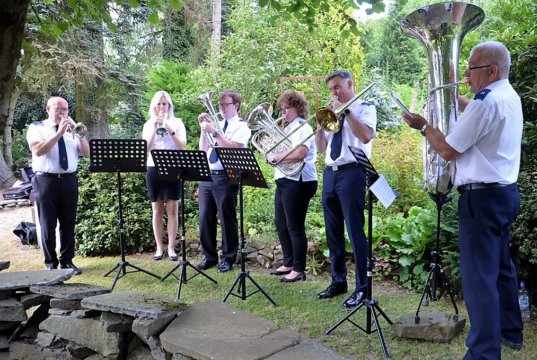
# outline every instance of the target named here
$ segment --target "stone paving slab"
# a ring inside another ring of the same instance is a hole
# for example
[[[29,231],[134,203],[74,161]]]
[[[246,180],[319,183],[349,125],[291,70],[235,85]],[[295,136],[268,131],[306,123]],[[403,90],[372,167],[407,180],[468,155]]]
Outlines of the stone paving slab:
[[[27,320],[27,315],[24,308],[23,304],[15,299],[5,299],[0,301],[0,321],[6,321],[11,322],[16,321],[21,322]]]
[[[73,275],[72,269],[57,269],[55,270],[38,270],[32,271],[10,272],[0,272],[0,291],[7,290],[20,290],[38,285],[51,285],[63,282],[70,279]]]
[[[315,341],[307,339],[303,341],[299,344],[290,348],[285,349],[278,353],[267,358],[266,360],[288,360],[297,359],[320,360],[352,360],[349,358],[345,357],[333,350]]]
[[[110,293],[112,289],[99,286],[81,283],[70,283],[66,284],[62,284],[33,286],[29,290],[34,293],[50,296],[56,298],[67,300],[81,300],[87,297],[103,294]]]
[[[162,347],[167,351],[174,354],[179,354],[196,359],[231,359],[235,360],[244,359],[263,359],[299,343],[301,335],[289,329],[282,329],[272,322],[260,318],[255,315],[238,310],[222,302],[205,302],[190,306],[173,321],[160,336]]]
[[[129,315],[138,318],[146,318],[157,319],[181,312],[186,308],[186,304],[175,301],[173,298],[159,294],[127,291],[125,292],[116,292],[89,297],[82,300],[81,304],[84,308]]]

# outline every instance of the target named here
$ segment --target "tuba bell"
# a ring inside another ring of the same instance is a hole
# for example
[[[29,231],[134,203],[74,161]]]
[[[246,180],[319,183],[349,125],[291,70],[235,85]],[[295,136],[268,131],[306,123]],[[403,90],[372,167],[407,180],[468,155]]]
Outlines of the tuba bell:
[[[197,97],[197,100],[203,103],[207,110],[211,121],[212,121],[219,132],[223,134],[224,133],[221,128],[220,123],[221,118],[220,113],[216,112],[212,104],[212,97],[214,93],[213,91],[209,91],[206,93],[202,94]],[[204,135],[206,139],[208,144],[212,147],[216,147],[216,142],[214,137],[210,134],[204,131]]]
[[[457,79],[460,47],[465,34],[481,24],[484,19],[484,11],[476,5],[460,2],[447,2],[425,6],[416,10],[400,21],[400,25],[403,32],[419,40],[425,47],[427,51],[429,74],[429,99],[427,103],[425,117],[428,121],[429,125],[447,135],[450,123],[457,121],[458,103],[458,84]],[[452,164],[442,159],[433,149],[426,140],[424,146],[424,187],[432,195],[445,195],[449,193],[453,185],[450,174],[454,171]]]

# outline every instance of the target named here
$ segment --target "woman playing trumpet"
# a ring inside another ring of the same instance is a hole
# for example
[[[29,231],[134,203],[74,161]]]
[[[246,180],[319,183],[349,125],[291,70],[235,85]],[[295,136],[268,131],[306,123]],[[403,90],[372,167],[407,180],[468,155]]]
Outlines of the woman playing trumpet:
[[[268,154],[268,160],[274,163],[286,157],[283,162],[290,163],[304,161],[305,165],[300,173],[291,176],[284,174],[279,168],[275,166],[275,180],[276,184],[275,203],[275,223],[284,258],[282,266],[271,271],[271,275],[286,275],[280,278],[280,282],[293,282],[306,279],[305,271],[306,263],[307,241],[305,230],[305,220],[308,206],[310,201],[317,189],[317,177],[315,165],[316,155],[315,141],[311,135],[314,131],[309,124],[304,124],[308,115],[308,104],[303,95],[293,89],[285,92],[278,100],[278,104],[285,118],[281,121],[287,124],[283,130],[286,135],[293,133],[290,137],[293,148],[302,143],[296,150],[289,154],[282,153],[276,154]],[[292,131],[301,126],[298,131]],[[308,140],[304,141],[309,136]]]
[[[177,206],[180,194],[180,187],[179,180],[168,181],[159,179],[150,150],[155,149],[183,150],[186,145],[186,132],[185,127],[181,119],[174,116],[174,107],[170,95],[165,91],[158,91],[154,95],[150,104],[149,113],[149,118],[143,126],[143,137],[147,142],[148,151],[146,180],[148,191],[152,206],[152,219],[153,231],[157,247],[153,260],[161,260],[164,254],[163,238],[164,232],[163,220],[164,210],[164,202],[166,202],[167,214],[168,255],[170,260],[177,261],[178,257],[175,251],[175,243],[178,225],[178,213]]]

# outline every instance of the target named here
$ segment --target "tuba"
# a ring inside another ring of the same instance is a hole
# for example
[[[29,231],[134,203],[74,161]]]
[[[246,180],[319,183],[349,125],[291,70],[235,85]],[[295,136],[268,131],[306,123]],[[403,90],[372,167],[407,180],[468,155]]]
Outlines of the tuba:
[[[457,121],[458,103],[458,84],[457,80],[460,46],[466,33],[476,28],[484,19],[484,11],[476,5],[460,2],[448,2],[428,5],[418,9],[399,22],[402,30],[409,35],[419,40],[425,47],[427,51],[429,74],[429,98],[426,108],[426,117],[430,125],[447,135],[450,123]],[[453,185],[451,180],[452,164],[442,159],[432,148],[426,140],[424,146],[424,188],[432,195],[448,195]]]
[[[283,117],[273,120],[271,116],[272,112],[272,106],[267,103],[262,103],[251,111],[247,119],[247,124],[251,130],[258,130],[252,137],[251,142],[257,150],[261,152],[267,160],[269,154],[285,153],[287,155],[279,161],[271,164],[275,166],[283,173],[287,176],[293,176],[299,173],[305,165],[304,161],[301,162],[287,163],[282,162],[298,147],[293,147],[292,143],[289,138],[290,135],[286,135],[280,127],[279,124]]]

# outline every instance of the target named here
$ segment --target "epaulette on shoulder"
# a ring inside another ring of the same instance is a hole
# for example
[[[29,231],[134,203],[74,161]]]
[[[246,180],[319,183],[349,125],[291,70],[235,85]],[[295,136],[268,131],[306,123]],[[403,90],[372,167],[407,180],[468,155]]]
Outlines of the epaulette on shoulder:
[[[483,89],[483,90],[479,92],[479,93],[475,95],[474,100],[484,100],[487,95],[491,92],[491,89]]]
[[[370,106],[374,104],[368,101],[364,101],[360,104],[363,105]]]
[[[242,119],[242,118],[238,120],[241,122],[245,122],[246,120],[247,119]]]
[[[305,120],[304,119],[300,119],[298,123],[301,125],[305,123]]]
[[[39,126],[43,125],[43,121],[35,121],[31,123],[31,125],[35,125]]]

